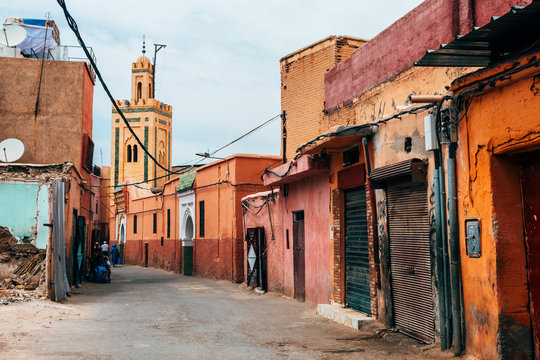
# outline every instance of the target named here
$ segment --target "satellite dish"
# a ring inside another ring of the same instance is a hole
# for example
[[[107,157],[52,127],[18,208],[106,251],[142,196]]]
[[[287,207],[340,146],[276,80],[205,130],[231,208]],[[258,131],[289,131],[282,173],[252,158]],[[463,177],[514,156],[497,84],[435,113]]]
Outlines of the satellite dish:
[[[16,25],[5,25],[0,31],[0,44],[5,45],[3,46],[13,47],[19,44],[25,40],[26,36],[26,31],[23,27]]]
[[[10,138],[0,142],[0,161],[9,163],[10,162],[14,162],[21,158],[24,152],[24,144],[19,140],[14,138]]]

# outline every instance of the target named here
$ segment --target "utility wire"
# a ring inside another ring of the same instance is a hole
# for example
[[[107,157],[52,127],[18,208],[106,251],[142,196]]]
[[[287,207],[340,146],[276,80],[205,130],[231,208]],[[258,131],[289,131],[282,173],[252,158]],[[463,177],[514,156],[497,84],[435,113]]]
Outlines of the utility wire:
[[[258,130],[281,116],[281,114],[279,114],[264,122],[253,129],[244,134],[232,141],[216,150],[209,154],[209,156],[211,156],[222,150],[254,132]]]
[[[151,159],[157,166],[164,170],[169,174],[174,174],[174,173],[159,163],[143,144],[132,128],[117,104],[114,98],[108,88],[102,77],[100,72],[96,65],[87,48],[79,32],[76,22],[67,9],[67,7],[64,0],[57,0],[64,13],[68,25],[74,33],[79,43],[86,55],[97,76],[105,91],[112,103],[116,110],[123,120],[125,124],[140,146],[143,150]]]

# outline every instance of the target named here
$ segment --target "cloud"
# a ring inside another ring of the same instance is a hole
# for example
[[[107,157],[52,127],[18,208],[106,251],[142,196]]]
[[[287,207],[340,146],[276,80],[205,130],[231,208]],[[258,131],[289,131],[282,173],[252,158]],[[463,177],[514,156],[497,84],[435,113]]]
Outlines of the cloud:
[[[66,0],[68,8],[77,22],[86,44],[94,49],[100,70],[115,99],[122,99],[131,97],[131,64],[141,53],[142,34],[147,36],[147,56],[153,57],[153,43],[168,44],[157,56],[156,92],[157,98],[173,106],[173,164],[180,164],[196,158],[194,153],[218,148],[280,112],[280,87],[279,58],[329,35],[348,35],[371,38],[421,2],[420,0],[346,1],[301,0],[293,1],[278,0],[270,1],[251,0],[157,1],[95,0],[91,2]],[[75,45],[76,41],[66,22],[59,6],[54,0],[27,0],[1,3],[0,16],[11,17],[44,18],[48,12],[60,29],[63,44]],[[101,150],[104,165],[110,164],[111,130],[111,105],[100,85],[96,83],[94,99],[94,121],[95,163],[101,165]],[[279,154],[280,148],[279,122],[278,121],[219,153],[222,157],[236,152]]]

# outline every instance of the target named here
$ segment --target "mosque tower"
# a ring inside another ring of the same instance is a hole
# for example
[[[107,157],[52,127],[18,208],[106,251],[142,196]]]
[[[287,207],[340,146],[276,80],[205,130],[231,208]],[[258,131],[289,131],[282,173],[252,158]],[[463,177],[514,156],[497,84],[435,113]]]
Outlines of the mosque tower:
[[[143,39],[143,46],[142,55],[132,64],[131,100],[116,100],[117,104],[137,136],[152,155],[161,165],[170,170],[171,166],[171,141],[172,119],[172,107],[154,98],[154,69],[149,58],[145,56],[145,43]],[[112,111],[112,133],[111,156],[112,174],[114,178],[114,184],[131,183],[146,181],[153,187],[161,187],[169,178],[166,171],[157,166],[143,150],[129,130],[114,107]]]

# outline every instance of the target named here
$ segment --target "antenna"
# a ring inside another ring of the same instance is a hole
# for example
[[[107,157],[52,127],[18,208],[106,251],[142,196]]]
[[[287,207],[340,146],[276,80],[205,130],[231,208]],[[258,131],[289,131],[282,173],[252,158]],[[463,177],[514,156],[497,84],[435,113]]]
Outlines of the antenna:
[[[10,138],[0,142],[0,161],[8,163],[16,161],[21,158],[23,154],[25,149],[24,144],[19,140],[14,138]]]
[[[23,27],[16,25],[5,25],[0,31],[0,44],[9,47],[13,47],[19,44],[25,40],[27,34],[25,29]]]

